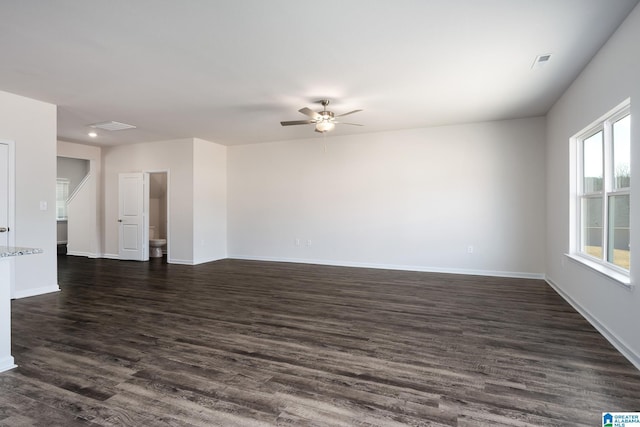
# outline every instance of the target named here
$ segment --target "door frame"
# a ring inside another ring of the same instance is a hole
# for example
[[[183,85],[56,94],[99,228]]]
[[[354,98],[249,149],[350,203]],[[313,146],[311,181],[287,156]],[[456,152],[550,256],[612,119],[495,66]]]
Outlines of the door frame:
[[[0,139],[0,144],[8,145],[8,160],[7,203],[7,226],[10,230],[7,237],[7,242],[8,246],[15,246],[15,141],[11,140]],[[10,285],[10,297],[13,299],[15,295],[15,269],[11,264]],[[7,262],[14,263],[13,257]]]
[[[170,238],[171,234],[170,230],[171,224],[170,215],[171,217],[170,210],[171,205],[170,200],[170,169],[158,169],[156,170],[144,170],[143,172],[150,174],[157,174],[162,173],[166,174],[166,237],[167,263],[171,263],[171,240]],[[149,243],[148,241],[149,237],[147,232],[147,240],[146,242],[147,248]],[[146,191],[150,194],[150,185]]]
[[[95,193],[91,200],[91,208],[87,215],[91,215],[91,220],[93,223],[93,229],[86,230],[91,236],[90,250],[87,252],[73,253],[69,255],[85,256],[89,258],[100,258],[102,253],[102,247],[100,211],[100,204],[101,190],[100,185],[101,181],[100,158],[93,158],[89,155],[70,153],[60,154],[60,149],[58,148],[56,155],[57,158],[63,158],[89,161],[89,169],[85,178],[90,177],[95,179],[91,190]]]

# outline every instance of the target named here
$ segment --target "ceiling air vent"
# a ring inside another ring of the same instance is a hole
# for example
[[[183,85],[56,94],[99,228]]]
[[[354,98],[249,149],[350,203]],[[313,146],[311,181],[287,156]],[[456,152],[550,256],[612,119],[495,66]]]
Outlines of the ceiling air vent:
[[[114,121],[105,122],[97,123],[89,125],[90,127],[109,131],[113,131],[131,129],[135,129],[136,126]]]
[[[545,64],[549,62],[551,58],[551,54],[543,54],[537,56],[534,61],[531,68],[534,69],[543,67]]]

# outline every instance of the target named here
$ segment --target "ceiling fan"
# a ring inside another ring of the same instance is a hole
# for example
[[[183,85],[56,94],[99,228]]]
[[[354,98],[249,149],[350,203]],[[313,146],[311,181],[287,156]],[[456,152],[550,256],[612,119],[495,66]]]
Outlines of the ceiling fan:
[[[327,98],[323,100],[319,101],[323,106],[323,110],[319,112],[316,112],[306,107],[299,110],[299,112],[311,118],[310,120],[284,121],[280,122],[282,126],[300,125],[307,124],[315,124],[315,132],[324,133],[333,130],[336,124],[342,124],[358,126],[362,126],[361,124],[340,122],[335,120],[336,118],[345,116],[362,111],[361,109],[354,110],[340,115],[334,115],[334,113],[326,109],[330,102]]]

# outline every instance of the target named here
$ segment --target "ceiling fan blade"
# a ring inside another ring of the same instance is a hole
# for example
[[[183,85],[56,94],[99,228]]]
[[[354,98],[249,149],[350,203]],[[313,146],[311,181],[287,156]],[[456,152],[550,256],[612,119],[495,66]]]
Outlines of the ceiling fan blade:
[[[358,126],[363,126],[365,125],[353,123],[349,123],[334,121],[334,123],[339,124],[349,125]]]
[[[335,116],[336,117],[341,117],[355,113],[363,111],[362,109],[358,109],[356,110],[355,110],[342,114]]]
[[[298,109],[299,112],[312,118],[317,120],[321,118],[321,115],[314,111],[306,107],[299,110]]]
[[[309,124],[315,123],[315,121],[309,120],[298,120],[296,121],[281,121],[281,125],[284,126],[298,125]]]

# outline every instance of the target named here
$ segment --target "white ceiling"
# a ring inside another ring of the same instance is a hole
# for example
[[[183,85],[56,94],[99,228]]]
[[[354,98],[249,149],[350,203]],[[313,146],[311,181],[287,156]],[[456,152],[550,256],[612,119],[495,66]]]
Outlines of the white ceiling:
[[[58,104],[58,133],[60,139],[105,145],[193,137],[228,145],[321,136],[310,126],[281,127],[279,121],[306,119],[297,110],[303,107],[322,109],[314,101],[330,97],[335,114],[356,109],[365,110],[348,118],[365,127],[337,126],[335,135],[544,115],[639,0],[401,0],[393,1],[349,0],[313,2],[294,0],[55,0],[0,0],[0,90]],[[88,124],[112,120],[133,124],[137,129],[102,133],[93,141],[87,136]],[[551,61],[541,69],[530,68],[536,55],[552,53]]]

